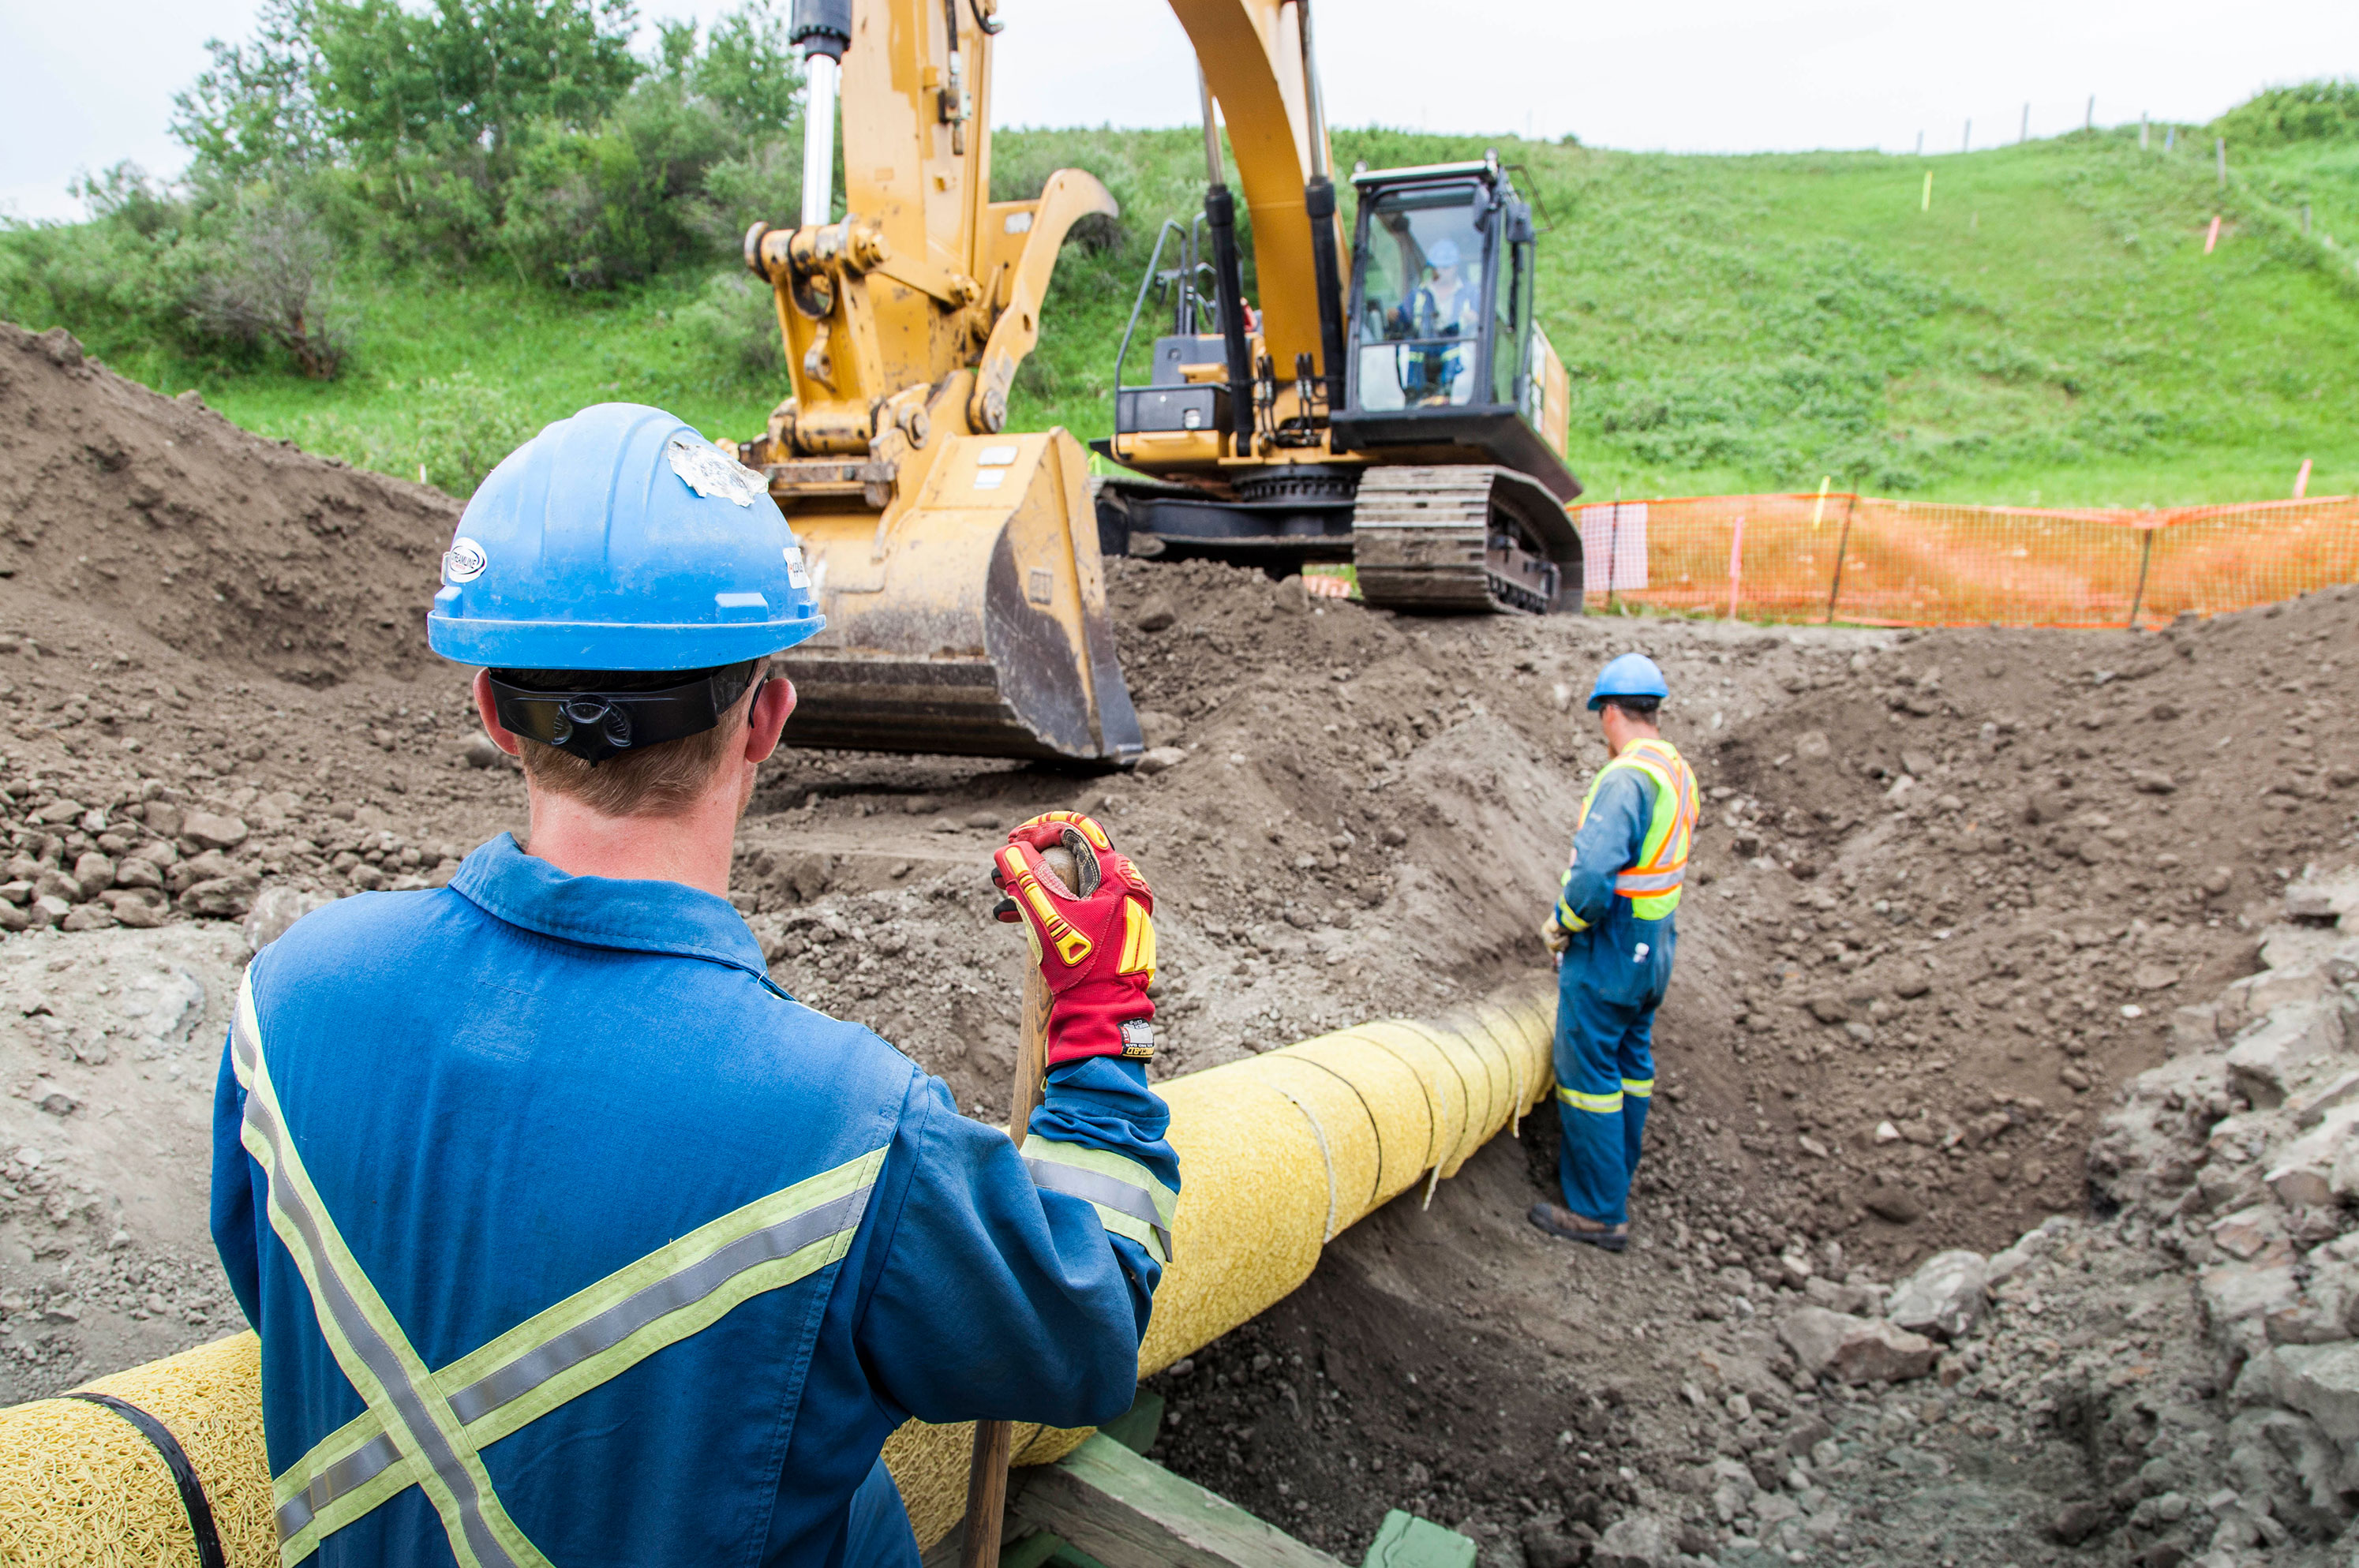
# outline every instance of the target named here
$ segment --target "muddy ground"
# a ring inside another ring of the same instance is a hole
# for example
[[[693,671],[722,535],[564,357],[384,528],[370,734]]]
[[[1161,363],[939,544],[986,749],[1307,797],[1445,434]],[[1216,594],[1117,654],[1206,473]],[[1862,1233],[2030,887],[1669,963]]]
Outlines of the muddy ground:
[[[1850,1390],[1800,1377],[1768,1323],[1799,1292],[1798,1257],[1828,1280],[1890,1281],[1942,1247],[1995,1251],[2056,1215],[2075,1262],[2156,1290],[2157,1355],[2184,1355],[2199,1405],[2226,1386],[2199,1335],[2183,1265],[2090,1212],[2085,1152],[2114,1087],[2165,1057],[2169,1015],[2250,971],[2286,884],[2353,861],[2359,757],[2349,705],[2359,610],[2350,590],[2144,634],[1771,627],[1638,616],[1477,620],[1403,619],[1208,563],[1110,566],[1120,655],[1154,743],[1185,757],[1156,776],[1091,776],[1006,762],[788,751],[767,768],[743,835],[735,895],[790,991],[899,1043],[983,1117],[1005,1116],[1021,943],[987,919],[986,855],[1008,822],[1053,805],[1097,812],[1158,887],[1160,1073],[1192,1071],[1374,1015],[1440,1013],[1546,967],[1536,935],[1601,746],[1578,699],[1602,661],[1636,648],[1664,663],[1675,694],[1665,724],[1711,795],[1683,910],[1679,973],[1657,1032],[1661,1082],[1631,1253],[1613,1258],[1550,1245],[1520,1220],[1554,1157],[1545,1116],[1482,1154],[1425,1209],[1407,1197],[1340,1239],[1298,1296],[1158,1381],[1173,1413],[1158,1457],[1354,1562],[1388,1507],[1410,1508],[1477,1536],[1491,1563],[1574,1561],[1626,1512],[1671,1521],[1670,1552],[1745,1561],[1755,1515],[1718,1516],[1712,1467],[1794,1447],[1843,1519],[1783,1551],[1884,1563],[2132,1561],[2159,1539],[2110,1528],[2060,1545],[2053,1517],[2106,1480],[2087,1400],[1965,1400],[1937,1379]],[[204,1236],[211,1080],[248,928],[312,899],[437,883],[474,844],[522,824],[519,781],[473,738],[463,673],[424,657],[419,626],[457,507],[444,496],[252,440],[194,403],[161,400],[82,360],[69,340],[0,328],[0,816],[13,854],[0,909],[0,1400],[37,1396],[237,1326]],[[2118,1334],[2076,1285],[2038,1323],[2058,1344]]]

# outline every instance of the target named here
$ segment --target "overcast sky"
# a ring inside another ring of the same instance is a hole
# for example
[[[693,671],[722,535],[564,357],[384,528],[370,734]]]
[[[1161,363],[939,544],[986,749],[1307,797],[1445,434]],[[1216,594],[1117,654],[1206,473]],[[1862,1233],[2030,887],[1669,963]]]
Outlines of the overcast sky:
[[[2017,137],[2027,103],[2035,136],[2080,125],[2093,93],[2100,124],[2153,116],[2202,122],[2262,85],[2359,71],[2359,0],[1983,0],[1943,5],[1881,0],[1763,5],[1762,0],[1661,0],[1646,6],[1554,0],[1316,0],[1316,30],[1332,120],[1465,132],[1521,132],[1614,147],[1712,151],[1870,147],[1956,151],[1969,118],[1977,147]],[[91,11],[42,0],[0,0],[0,209],[26,218],[79,216],[66,188],[75,176],[128,158],[158,173],[178,172],[185,157],[167,133],[173,94],[203,67],[206,38],[246,37],[255,0],[100,0]],[[1185,39],[1162,0],[1004,0],[995,121],[1003,125],[1170,125],[1195,122],[1194,72]],[[640,0],[647,16],[718,14],[721,0]]]

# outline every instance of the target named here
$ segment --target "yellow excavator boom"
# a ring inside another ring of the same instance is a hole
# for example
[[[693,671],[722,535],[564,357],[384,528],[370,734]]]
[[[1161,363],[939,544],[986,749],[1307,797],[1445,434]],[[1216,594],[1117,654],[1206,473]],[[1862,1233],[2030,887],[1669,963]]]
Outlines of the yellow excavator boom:
[[[799,533],[829,627],[781,661],[802,695],[789,740],[803,745],[1043,757],[1119,766],[1140,754],[1142,739],[1112,644],[1085,452],[1067,431],[1004,435],[1011,383],[1039,336],[1041,310],[1060,248],[1075,221],[1117,209],[1101,182],[1081,170],[1060,170],[1034,201],[991,201],[989,117],[996,0],[795,0],[789,36],[803,49],[809,86],[802,212],[794,226],[755,225],[745,237],[745,263],[772,287],[793,387],[760,437],[740,446]],[[1226,117],[1252,225],[1263,312],[1256,335],[1232,332],[1231,378],[1250,378],[1253,354],[1268,354],[1283,376],[1340,377],[1337,291],[1340,235],[1303,0],[1170,0]],[[831,190],[835,105],[842,102],[842,215]],[[1273,400],[1288,418],[1309,397],[1290,385]]]

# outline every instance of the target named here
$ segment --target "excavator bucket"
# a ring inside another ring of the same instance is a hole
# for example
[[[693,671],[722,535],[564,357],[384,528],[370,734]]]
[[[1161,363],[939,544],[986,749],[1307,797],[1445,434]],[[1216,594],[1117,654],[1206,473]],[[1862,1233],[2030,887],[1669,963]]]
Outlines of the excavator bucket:
[[[1083,450],[1061,427],[1044,433],[943,437],[912,491],[880,511],[863,504],[860,464],[846,463],[840,498],[818,494],[806,463],[790,485],[773,469],[773,489],[800,539],[828,628],[779,659],[800,698],[783,739],[805,746],[1038,758],[1085,765],[1125,766],[1143,751],[1140,727],[1115,656]]]

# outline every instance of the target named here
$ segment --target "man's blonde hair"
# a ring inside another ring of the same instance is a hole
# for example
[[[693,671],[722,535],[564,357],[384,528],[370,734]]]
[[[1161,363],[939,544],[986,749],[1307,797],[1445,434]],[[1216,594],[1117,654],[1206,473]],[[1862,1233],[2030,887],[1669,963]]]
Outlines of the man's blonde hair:
[[[571,753],[519,735],[520,758],[528,782],[549,793],[575,800],[607,817],[677,815],[703,792],[733,749],[742,744],[750,718],[751,697],[760,690],[767,662],[758,660],[746,688],[713,728],[680,738],[625,751],[593,765]],[[600,679],[568,671],[570,681],[588,684]]]

